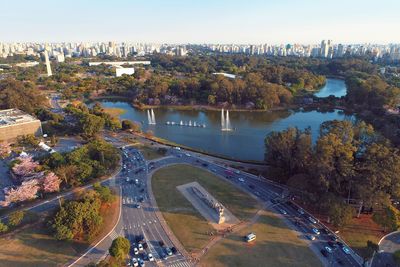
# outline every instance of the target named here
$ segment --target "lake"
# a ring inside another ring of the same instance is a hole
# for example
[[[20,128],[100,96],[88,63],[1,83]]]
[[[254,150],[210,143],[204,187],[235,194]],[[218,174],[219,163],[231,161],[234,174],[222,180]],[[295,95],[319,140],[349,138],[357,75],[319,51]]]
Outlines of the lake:
[[[324,121],[333,120],[354,120],[354,115],[346,115],[343,111],[337,110],[325,111],[325,112],[314,110],[307,111],[302,109],[294,111],[293,110],[261,112],[239,111],[230,111],[230,121],[233,131],[221,131],[221,111],[176,110],[168,108],[160,108],[154,109],[156,125],[149,125],[147,111],[136,109],[126,102],[101,101],[102,105],[107,108],[120,108],[126,111],[124,114],[120,115],[120,119],[127,119],[141,123],[143,131],[152,130],[155,136],[163,138],[174,142],[180,144],[209,152],[243,160],[263,160],[264,156],[264,140],[266,135],[271,132],[284,130],[290,127],[297,127],[302,130],[310,126],[314,142],[318,136],[319,127]],[[344,83],[337,82],[341,80],[327,79],[327,84],[323,87],[319,93],[332,94],[333,91],[338,92],[342,92],[340,90],[331,88],[341,85],[345,87]],[[200,124],[205,124],[206,128],[200,127],[193,127],[174,125],[167,125],[166,122],[173,122],[180,125],[181,120],[183,124],[193,123]]]
[[[317,92],[314,95],[318,97],[327,97],[331,95],[334,95],[335,97],[339,97],[339,98],[346,95],[347,93],[347,88],[345,84],[344,80],[338,79],[332,79],[328,78],[327,80],[326,78],[326,84]]]

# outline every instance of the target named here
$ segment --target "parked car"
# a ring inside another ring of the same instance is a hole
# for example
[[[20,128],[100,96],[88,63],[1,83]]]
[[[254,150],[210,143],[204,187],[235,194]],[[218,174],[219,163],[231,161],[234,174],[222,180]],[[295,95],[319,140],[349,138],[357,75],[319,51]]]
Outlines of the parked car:
[[[237,179],[241,182],[244,182],[244,179],[240,177],[240,178]]]
[[[302,215],[306,214],[305,213],[304,210],[300,208],[299,210],[298,208],[298,212]]]
[[[148,257],[149,261],[154,261],[154,258],[151,252],[150,254],[149,252]]]

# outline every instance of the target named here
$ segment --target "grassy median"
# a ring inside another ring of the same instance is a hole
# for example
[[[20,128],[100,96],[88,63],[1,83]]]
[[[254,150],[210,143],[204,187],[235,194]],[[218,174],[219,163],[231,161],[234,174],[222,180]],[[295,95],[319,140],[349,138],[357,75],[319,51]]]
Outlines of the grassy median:
[[[196,181],[200,184],[237,217],[242,220],[246,220],[252,217],[257,210],[257,202],[248,195],[239,190],[229,183],[220,179],[213,174],[202,169],[186,165],[181,164],[163,168],[155,172],[152,179],[152,184],[153,190],[157,203],[165,218],[168,224],[177,237],[189,252],[193,252],[202,249],[208,242],[210,237],[207,233],[214,230],[202,216],[181,193],[177,190],[176,186]]]
[[[195,252],[201,249],[209,242],[210,238],[206,233],[214,230],[184,196],[177,190],[176,186],[196,181],[202,185],[205,189],[228,208],[239,219],[246,221],[253,217],[260,206],[254,199],[231,184],[202,169],[182,164],[162,168],[154,173],[152,180],[153,191],[158,205],[169,226],[188,252]],[[256,223],[243,229],[239,232],[227,236],[210,249],[200,262],[201,266],[321,266],[320,262],[304,242],[299,239],[294,232],[290,230],[282,220],[271,212],[264,211]],[[243,242],[243,236],[249,232],[255,232],[257,236],[257,241],[251,245]]]
[[[264,211],[256,223],[246,228],[223,239],[213,247],[210,250],[200,262],[200,266],[211,266],[215,267],[230,266],[266,266],[270,267],[291,266],[322,266],[322,264],[308,247],[305,242],[299,240],[295,232],[291,231],[283,221],[275,214],[268,211]],[[251,244],[245,243],[242,237],[250,232],[254,232],[257,236],[256,241]]]

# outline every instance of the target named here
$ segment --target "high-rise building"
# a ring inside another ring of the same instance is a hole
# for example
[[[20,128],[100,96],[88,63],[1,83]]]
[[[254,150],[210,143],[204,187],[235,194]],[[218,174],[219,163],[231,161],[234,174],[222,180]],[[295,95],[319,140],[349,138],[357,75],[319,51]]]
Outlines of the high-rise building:
[[[44,50],[45,64],[46,64],[47,74],[48,77],[52,76],[52,72],[51,68],[48,54],[47,50]]]

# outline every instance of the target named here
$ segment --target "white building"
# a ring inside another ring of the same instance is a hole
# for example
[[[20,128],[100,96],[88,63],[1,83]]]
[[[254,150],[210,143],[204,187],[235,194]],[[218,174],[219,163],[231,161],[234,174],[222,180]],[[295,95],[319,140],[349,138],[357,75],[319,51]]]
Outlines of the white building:
[[[134,72],[134,68],[125,68],[118,66],[116,68],[116,77],[119,77],[123,75],[124,74],[129,75],[133,75],[135,71]]]

